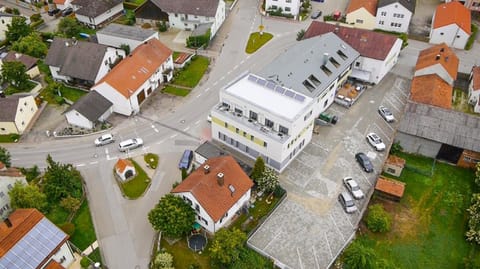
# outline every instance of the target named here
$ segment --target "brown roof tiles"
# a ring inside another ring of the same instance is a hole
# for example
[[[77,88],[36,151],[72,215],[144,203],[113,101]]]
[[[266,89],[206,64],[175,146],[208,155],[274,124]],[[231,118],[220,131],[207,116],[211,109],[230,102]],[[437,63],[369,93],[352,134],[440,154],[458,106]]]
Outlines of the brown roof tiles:
[[[347,14],[352,12],[363,7],[366,10],[371,14],[374,16],[376,15],[378,0],[351,0],[347,8],[346,13]]]
[[[472,74],[473,86],[473,90],[480,90],[480,66],[474,66],[472,69]]]
[[[405,188],[405,183],[391,179],[387,178],[379,177],[376,184],[375,189],[385,193],[393,195],[400,198],[403,196]]]
[[[119,173],[123,173],[126,168],[129,167],[133,167],[133,165],[131,161],[127,159],[119,159],[116,164],[115,167],[116,169]]]
[[[406,162],[405,159],[399,157],[394,155],[389,155],[386,161],[387,164],[391,164],[392,165],[404,167]]]
[[[459,64],[459,59],[456,55],[455,52],[444,43],[442,43],[423,50],[419,54],[415,68],[415,71],[438,64],[440,63],[454,81],[457,77],[458,68]]]
[[[44,217],[42,213],[35,209],[17,209],[10,214],[8,218],[12,225],[12,227],[8,227],[5,221],[0,224],[0,258],[4,255],[21,239]]]
[[[447,109],[451,109],[452,105],[452,97],[453,89],[451,85],[446,82],[437,75],[426,75],[414,77],[412,81],[411,88],[410,98],[411,100],[419,103],[431,105]]]
[[[442,4],[436,7],[436,11],[434,16],[433,27],[435,29],[452,24],[456,24],[464,31],[469,35],[471,34],[471,14],[469,9],[459,2],[455,1],[450,2]]]

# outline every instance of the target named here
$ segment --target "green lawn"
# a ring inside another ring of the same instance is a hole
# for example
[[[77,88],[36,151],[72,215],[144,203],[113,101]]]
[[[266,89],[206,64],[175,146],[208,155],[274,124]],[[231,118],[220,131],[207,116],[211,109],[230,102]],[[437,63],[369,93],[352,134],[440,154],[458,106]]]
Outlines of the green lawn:
[[[266,216],[275,206],[279,202],[279,198],[273,197],[270,204],[267,204],[265,194],[260,202],[258,199],[254,204],[254,207],[249,209],[249,215],[244,214],[240,215],[232,226],[237,228],[248,234],[258,225],[260,220]],[[249,216],[253,216],[253,220],[246,222]]]
[[[187,243],[185,239],[180,240],[171,246],[163,237],[161,243],[161,248],[167,252],[173,255],[174,259],[173,264],[175,269],[189,269],[191,264],[198,264],[200,269],[206,269],[211,268],[208,248],[210,244],[210,238],[202,254],[196,253],[189,249]]]
[[[183,97],[188,95],[190,92],[190,90],[181,88],[179,88],[171,86],[166,86],[162,91],[169,94]]]
[[[144,159],[145,161],[151,168],[156,169],[158,165],[159,158],[157,154],[151,153],[147,153],[149,154],[144,155]]]
[[[435,163],[433,176],[427,176],[425,172],[431,171],[433,160],[425,157],[402,154],[400,156],[405,158],[408,166],[416,169],[404,169],[400,178],[395,178],[406,183],[406,190],[400,203],[386,203],[373,198],[371,203],[382,202],[393,217],[392,230],[385,234],[373,234],[367,231],[360,241],[368,246],[373,247],[378,256],[390,260],[399,268],[464,268],[463,259],[467,257],[474,259],[480,264],[480,252],[478,248],[466,242],[465,237],[467,218],[466,209],[469,205],[471,195],[475,188],[473,181],[474,174],[472,170],[465,169],[442,163]]]
[[[58,226],[60,226],[66,222],[69,215],[69,212],[62,208],[60,205],[56,204],[57,205],[51,205],[51,207],[49,211],[46,215],[47,218],[52,222]]]
[[[137,174],[134,179],[130,180],[129,181],[124,183],[120,183],[121,188],[124,195],[131,199],[136,199],[140,197],[146,190],[150,184],[150,179],[144,170],[134,161],[130,159],[134,165],[136,170]]]
[[[171,83],[178,85],[186,87],[194,88],[199,82],[208,68],[210,61],[207,57],[199,56],[194,56],[189,64],[185,68],[181,70],[177,73],[175,75],[174,81]]]
[[[102,265],[103,263],[101,256],[100,248],[95,249],[90,255],[88,255],[89,258],[95,262],[100,262]]]
[[[269,33],[264,32],[261,36],[259,32],[255,32],[251,34],[250,35],[245,51],[246,53],[251,54],[255,52],[259,49],[265,44],[273,38],[273,35]]]
[[[96,239],[95,231],[89,209],[88,202],[89,201],[85,200],[73,219],[72,221],[75,226],[75,231],[70,240],[72,243],[82,250],[83,250],[93,243]]]
[[[0,135],[0,143],[12,143],[18,141],[18,140],[20,137],[20,135],[16,134],[9,134],[7,135]]]
[[[61,91],[63,97],[74,102],[75,102],[83,96],[87,94],[87,92],[79,89],[66,86],[64,86]]]

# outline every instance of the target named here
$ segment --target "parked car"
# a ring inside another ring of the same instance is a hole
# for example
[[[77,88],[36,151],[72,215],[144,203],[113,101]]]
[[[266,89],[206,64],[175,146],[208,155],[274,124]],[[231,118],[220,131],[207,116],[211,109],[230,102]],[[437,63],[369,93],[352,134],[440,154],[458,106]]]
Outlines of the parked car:
[[[185,150],[180,160],[179,165],[178,164],[179,169],[187,169],[189,168],[193,158],[193,152],[190,150]]]
[[[364,170],[364,171],[369,173],[374,171],[373,166],[373,165],[367,155],[362,152],[360,152],[356,154],[355,157],[357,161]]]
[[[73,8],[69,7],[65,9],[64,9],[61,14],[63,18],[64,17],[65,17],[73,13]]]
[[[364,194],[357,182],[351,177],[345,177],[344,179],[343,177],[343,182],[348,191],[350,192],[355,199],[360,199],[364,198]]]
[[[53,16],[61,11],[60,10],[59,8],[55,8],[55,9],[48,10],[48,12],[47,12],[49,16]]]
[[[114,142],[115,140],[112,134],[105,134],[95,139],[94,143],[96,147],[97,146],[101,146],[109,144]]]
[[[350,214],[355,212],[358,210],[351,195],[347,192],[343,192],[339,194],[338,199],[340,203],[345,211],[345,212]]]
[[[395,119],[392,112],[387,107],[383,106],[379,106],[378,111],[382,118],[389,123],[394,122],[395,120]]]
[[[123,152],[125,151],[134,149],[139,147],[143,145],[143,140],[140,138],[133,138],[135,139],[130,139],[123,141],[119,143],[119,150]]]
[[[210,114],[207,116],[207,122],[211,123],[212,122],[212,118]]]
[[[385,150],[386,147],[381,138],[375,133],[371,132],[372,133],[368,133],[366,137],[367,142],[373,147],[374,147],[376,151],[381,151]]]
[[[318,10],[314,11],[311,15],[312,20],[313,19],[317,19],[318,18],[322,15],[322,11]]]

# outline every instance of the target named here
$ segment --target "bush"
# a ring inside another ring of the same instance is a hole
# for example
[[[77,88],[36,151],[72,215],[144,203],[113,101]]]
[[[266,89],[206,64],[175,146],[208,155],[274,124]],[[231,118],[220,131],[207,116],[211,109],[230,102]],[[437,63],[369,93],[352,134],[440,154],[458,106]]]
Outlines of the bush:
[[[284,189],[279,185],[278,184],[274,190],[274,196],[277,198],[279,198],[283,196],[286,192],[286,190]]]
[[[44,23],[44,20],[42,19],[39,20],[31,23],[30,26],[32,29],[36,29],[36,28]]]
[[[157,26],[160,32],[166,32],[168,29],[168,27],[165,21],[161,21],[163,22],[157,23]]]
[[[74,234],[75,230],[75,225],[72,223],[66,223],[62,224],[60,228],[61,228],[62,232],[63,231],[70,236],[72,236]]]
[[[88,268],[89,264],[90,266],[90,261],[87,257],[84,257],[80,260],[80,264],[82,268]]]
[[[60,105],[64,104],[65,102],[64,98],[60,96],[55,96],[55,102]]]
[[[403,151],[403,147],[401,145],[399,141],[397,141],[393,143],[390,149],[389,154],[393,155],[397,155],[399,153]]]
[[[478,28],[475,24],[471,24],[471,31],[472,33],[467,42],[465,46],[465,50],[470,50],[472,47],[475,41],[478,30]]]
[[[298,32],[297,31],[297,36],[296,40],[298,41],[302,40],[305,34],[305,30],[303,29],[301,30]]]
[[[142,28],[147,29],[151,28],[152,27],[150,23],[144,23],[143,25],[142,23]]]
[[[367,209],[369,210],[367,218],[367,228],[373,232],[381,232],[379,233],[387,232],[390,230],[391,226],[391,219],[390,215],[386,212],[381,204],[376,204],[371,206]]]
[[[30,18],[31,22],[35,22],[41,20],[42,20],[41,15],[38,13],[31,15]]]

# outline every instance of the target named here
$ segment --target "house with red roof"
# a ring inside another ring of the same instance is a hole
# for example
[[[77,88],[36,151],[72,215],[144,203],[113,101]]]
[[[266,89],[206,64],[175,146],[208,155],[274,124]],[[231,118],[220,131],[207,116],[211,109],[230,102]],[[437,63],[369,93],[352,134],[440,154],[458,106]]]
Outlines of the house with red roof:
[[[72,6],[71,4],[72,0],[53,0],[53,2],[58,9],[62,10],[64,9]]]
[[[351,25],[357,28],[373,30],[375,28],[377,5],[379,0],[351,0],[346,10],[346,22]]]
[[[119,177],[121,180],[125,181],[135,176],[136,172],[135,168],[133,164],[130,160],[126,159],[122,159],[120,158],[115,165],[115,169],[116,173]]]
[[[15,209],[0,225],[0,268],[17,269],[57,268],[68,268],[72,263],[75,260],[72,249],[68,241],[69,236],[56,226],[41,213],[36,209]]]
[[[153,38],[140,45],[134,50],[95,85],[90,89],[98,92],[112,103],[114,112],[128,116],[139,112],[141,104],[151,95],[157,90],[162,83],[170,81],[173,77],[173,70],[174,68],[171,50],[157,39]]]
[[[448,46],[460,49],[464,49],[467,42],[471,34],[471,17],[470,10],[460,3],[456,1],[442,4],[437,7],[433,17],[432,26],[430,33],[430,39],[429,43],[435,44],[446,43]]]
[[[470,75],[470,81],[468,89],[469,91],[469,103],[473,106],[474,112],[479,113],[480,113],[480,66],[473,66]]]
[[[237,212],[249,204],[253,182],[242,169],[232,156],[224,156],[209,159],[205,162],[176,187],[170,192],[180,197],[189,204],[190,204],[197,214],[197,218],[196,222],[202,226],[208,232],[213,233],[228,225]]]
[[[357,58],[353,66],[350,76],[359,80],[375,84],[379,83],[383,78],[393,67],[397,63],[402,45],[402,41],[398,38],[392,35],[372,31],[364,29],[353,28],[340,26],[317,21],[313,21],[305,32],[304,39],[306,39],[332,32],[354,49],[360,53],[360,57]]]
[[[416,6],[416,0],[379,0],[378,3],[376,15],[376,26],[375,28],[383,30],[403,33],[407,33],[410,23],[412,17],[415,12]]]

